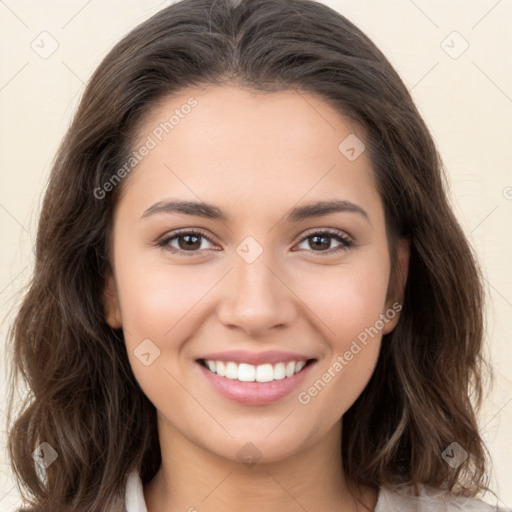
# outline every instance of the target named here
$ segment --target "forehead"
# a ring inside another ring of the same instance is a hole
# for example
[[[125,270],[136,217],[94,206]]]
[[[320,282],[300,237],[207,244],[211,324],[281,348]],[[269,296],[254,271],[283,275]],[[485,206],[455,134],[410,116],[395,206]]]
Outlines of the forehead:
[[[364,136],[358,126],[331,106],[322,97],[294,89],[269,93],[233,86],[222,87],[209,84],[203,87],[189,88],[171,96],[165,97],[152,106],[138,128],[136,145],[142,144],[149,135],[159,144],[163,142],[170,147],[174,144],[193,151],[198,149],[195,144],[206,145],[216,143],[221,139],[240,142],[240,146],[231,147],[229,153],[236,157],[242,149],[246,157],[250,154],[262,156],[274,148],[276,159],[285,149],[291,149],[298,154],[302,151],[310,155],[312,149],[328,149],[337,153],[339,144],[346,135],[356,136],[362,140]]]
[[[294,90],[267,93],[231,86],[222,87],[210,85],[204,87],[191,88],[163,99],[153,106],[139,126],[133,150],[137,151],[145,145],[151,148],[139,162],[125,184],[127,193],[146,203],[159,200],[167,195],[216,203],[222,201],[244,209],[248,215],[256,213],[267,214],[270,204],[285,203],[290,206],[303,198],[308,200],[340,198],[363,203],[379,202],[370,161],[364,146],[364,136],[353,123],[318,96]]]

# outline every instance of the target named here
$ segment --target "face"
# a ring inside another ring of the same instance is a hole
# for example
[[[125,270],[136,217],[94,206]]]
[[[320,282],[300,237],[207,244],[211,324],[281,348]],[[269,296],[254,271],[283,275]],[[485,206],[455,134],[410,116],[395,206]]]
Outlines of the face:
[[[258,93],[238,88],[212,86],[190,89],[158,104],[139,128],[139,140],[134,150],[139,151],[140,163],[126,177],[114,218],[112,268],[105,294],[110,326],[123,327],[128,357],[136,379],[158,411],[159,431],[231,460],[255,456],[263,462],[278,460],[313,446],[335,429],[344,413],[363,391],[377,363],[382,335],[392,331],[399,319],[400,295],[390,293],[390,259],[382,202],[377,192],[370,162],[353,125],[318,97],[293,91]],[[399,247],[399,265],[406,271],[408,256],[405,244]]]

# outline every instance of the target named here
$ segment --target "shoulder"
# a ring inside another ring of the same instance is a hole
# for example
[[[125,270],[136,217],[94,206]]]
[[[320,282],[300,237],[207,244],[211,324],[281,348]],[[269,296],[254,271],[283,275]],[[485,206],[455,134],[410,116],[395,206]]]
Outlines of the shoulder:
[[[410,484],[397,487],[390,487],[384,486],[380,488],[378,500],[374,512],[390,512],[398,510],[402,512],[496,512],[501,512],[502,509],[490,505],[476,498],[456,496],[447,491],[420,484],[416,486]]]

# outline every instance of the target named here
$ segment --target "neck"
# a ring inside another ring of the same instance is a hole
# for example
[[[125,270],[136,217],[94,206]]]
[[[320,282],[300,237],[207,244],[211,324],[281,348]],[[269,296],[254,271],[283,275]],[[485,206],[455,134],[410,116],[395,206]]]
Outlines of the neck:
[[[376,500],[375,492],[368,488],[362,489],[361,497],[369,508],[364,509],[348,487],[342,468],[341,451],[341,421],[317,444],[280,461],[251,464],[220,457],[192,443],[173,428],[159,427],[159,434],[162,453],[162,464],[154,479],[143,488],[148,512],[211,512],[221,510],[225,512],[244,510],[248,512],[271,512],[315,510],[326,512],[357,512],[361,510],[373,510]]]

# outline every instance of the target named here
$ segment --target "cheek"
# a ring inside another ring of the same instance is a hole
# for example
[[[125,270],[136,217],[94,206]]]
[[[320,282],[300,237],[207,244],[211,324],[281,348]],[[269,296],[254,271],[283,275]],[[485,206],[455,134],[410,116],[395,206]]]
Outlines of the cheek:
[[[376,256],[372,261],[366,259],[364,264],[341,267],[335,273],[331,267],[328,279],[321,280],[311,279],[304,281],[303,295],[307,297],[307,305],[318,317],[316,323],[326,342],[327,356],[322,362],[314,378],[303,384],[297,398],[299,403],[309,408],[312,414],[327,414],[332,422],[336,421],[354,402],[364,389],[370,379],[378,359],[382,334],[382,324],[381,315],[385,313],[385,300],[388,282],[388,260]]]
[[[121,256],[116,267],[126,349],[134,375],[142,390],[158,410],[166,410],[169,406],[168,399],[172,396],[173,407],[180,409],[187,406],[187,395],[179,383],[183,381],[183,372],[187,369],[181,367],[180,361],[186,359],[183,349],[188,346],[186,342],[193,334],[198,324],[194,306],[199,307],[202,298],[212,286],[208,281],[208,277],[198,278],[198,267],[172,266],[163,266],[129,257],[124,260]],[[215,283],[214,275],[210,282]]]
[[[116,273],[120,303],[127,343],[132,344],[140,342],[144,338],[149,338],[160,344],[172,339],[173,330],[181,328],[183,320],[187,320],[193,308],[216,282],[214,271],[201,265],[166,263],[159,249],[142,248],[131,242],[121,232],[116,249]]]
[[[365,329],[373,326],[384,311],[388,280],[388,271],[387,261],[376,256],[371,258],[365,257],[346,265],[318,267],[314,272],[299,272],[292,285],[297,294],[317,318],[316,324],[322,326],[322,331],[332,347],[340,351],[345,351],[347,343],[359,335]]]
[[[356,282],[347,283],[344,290],[332,291],[330,301],[324,305],[330,308],[330,317],[322,329],[326,345],[326,357],[319,362],[319,367],[312,378],[303,383],[297,397],[297,401],[306,407],[311,415],[333,424],[347,411],[360,395],[370,380],[379,357],[382,331],[378,322],[381,314],[385,287],[377,294],[375,289],[358,287]],[[329,312],[325,308],[322,315],[326,317]]]

